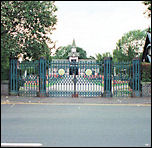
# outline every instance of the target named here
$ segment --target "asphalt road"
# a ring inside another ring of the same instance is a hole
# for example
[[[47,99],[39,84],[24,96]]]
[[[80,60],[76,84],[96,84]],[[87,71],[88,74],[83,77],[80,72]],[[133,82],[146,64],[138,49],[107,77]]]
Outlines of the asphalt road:
[[[47,104],[40,104],[1,104],[1,143],[40,143],[44,146],[58,147],[78,146],[76,147],[85,146],[90,146],[97,147],[95,146],[105,147],[109,146],[116,147],[124,146],[131,147],[137,147],[151,146],[151,106],[129,105],[110,105],[98,104],[94,105],[80,104],[63,105]]]

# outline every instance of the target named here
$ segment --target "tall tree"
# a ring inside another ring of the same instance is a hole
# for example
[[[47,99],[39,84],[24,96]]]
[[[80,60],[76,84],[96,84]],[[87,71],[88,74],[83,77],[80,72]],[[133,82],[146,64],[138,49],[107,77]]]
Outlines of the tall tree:
[[[145,41],[146,36],[147,32],[148,29],[142,31],[138,30],[131,31],[123,35],[121,39],[120,38],[116,44],[116,48],[113,52],[113,59],[116,61],[129,61],[133,59],[133,58],[139,56],[137,57],[141,57],[142,52]]]
[[[57,9],[54,3],[55,2],[45,1],[2,1],[1,4],[1,33],[2,41],[1,39],[2,46],[7,52],[8,53],[14,56],[16,56],[20,53],[24,54],[24,57],[35,58],[39,55],[47,53],[49,49],[47,46],[46,41],[49,42],[53,42],[47,36],[48,32],[49,33],[51,34],[53,29],[55,29],[54,26],[56,24],[57,18],[56,20],[56,15],[54,14]]]
[[[50,53],[50,49],[48,47],[47,43],[53,43],[53,42],[48,36],[48,34],[52,34],[52,32],[55,28],[55,25],[57,21],[57,17],[54,13],[58,10],[57,9],[54,3],[55,2],[50,1],[1,1],[1,65],[3,69],[6,69],[2,66],[6,63],[8,63],[8,58],[10,56],[17,57],[21,52],[24,56],[24,59],[28,58],[37,59],[38,57],[47,55]],[[5,60],[4,57],[7,57]]]

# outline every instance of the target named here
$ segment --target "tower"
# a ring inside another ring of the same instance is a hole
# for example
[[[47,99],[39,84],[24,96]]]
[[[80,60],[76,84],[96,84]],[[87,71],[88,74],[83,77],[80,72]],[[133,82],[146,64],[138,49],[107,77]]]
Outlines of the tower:
[[[76,64],[73,63],[78,62],[78,58],[79,54],[76,50],[76,46],[74,38],[73,41],[71,51],[68,56],[69,56],[69,62],[71,62],[69,72],[70,75],[74,75],[72,74],[78,75],[78,68]]]
[[[73,41],[71,51],[68,55],[69,57],[69,61],[72,62],[78,62],[79,53],[76,51],[76,47],[75,40],[74,38]]]
[[[71,51],[74,52],[76,52],[76,46],[74,38],[73,40],[72,47]]]

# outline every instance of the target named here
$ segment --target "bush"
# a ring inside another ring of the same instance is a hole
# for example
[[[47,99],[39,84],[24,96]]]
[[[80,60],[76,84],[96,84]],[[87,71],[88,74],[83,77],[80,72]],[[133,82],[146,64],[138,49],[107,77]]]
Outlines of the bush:
[[[1,80],[9,80],[9,68],[6,67],[6,69],[2,68],[1,71]]]
[[[144,82],[151,82],[151,63],[148,63],[144,62],[142,63],[141,64],[141,81]]]
[[[9,80],[9,58],[6,56],[2,57],[1,55],[1,80]]]

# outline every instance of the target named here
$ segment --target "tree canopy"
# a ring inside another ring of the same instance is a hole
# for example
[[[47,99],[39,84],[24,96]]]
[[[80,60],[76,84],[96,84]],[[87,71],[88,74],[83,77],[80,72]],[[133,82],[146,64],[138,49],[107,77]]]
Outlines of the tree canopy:
[[[144,1],[143,3],[146,7],[147,5],[147,8],[145,12],[144,13],[145,15],[146,13],[148,17],[151,17],[151,1]]]
[[[36,59],[38,56],[43,55],[49,52],[49,49],[46,43],[46,41],[52,43],[52,41],[47,36],[47,34],[51,34],[54,29],[54,25],[56,24],[57,20],[55,13],[57,10],[56,6],[55,6],[54,2],[48,1],[1,1],[1,43],[3,51],[5,48],[5,53],[15,57],[19,54],[22,53],[25,59],[27,57],[31,58]]]
[[[57,17],[54,13],[58,10],[57,9],[54,3],[55,2],[50,1],[1,1],[1,72],[2,76],[5,76],[5,72],[8,76],[9,57],[16,57],[20,54],[23,54],[24,59],[30,58],[34,59],[38,59],[38,57],[43,56],[47,56],[51,54],[51,52],[47,44],[48,43],[53,44],[53,42],[48,36],[48,34],[52,34],[52,32],[55,28],[55,25],[57,21]]]
[[[68,55],[71,51],[72,45],[67,45],[69,46],[62,46],[57,49],[54,57],[52,58],[59,59],[68,59]],[[79,47],[76,47],[76,49],[79,54],[79,59],[87,59],[87,55],[86,51]]]
[[[130,31],[122,36],[122,38],[118,40],[118,42],[116,44],[116,48],[113,52],[113,59],[116,61],[130,61],[135,57],[140,57],[142,56],[140,50],[143,50],[143,46],[145,43],[145,39],[147,34],[147,30],[149,29],[147,29],[142,31],[140,30],[136,30]]]
[[[99,63],[99,61],[104,61],[104,58],[107,57],[111,57],[113,56],[109,53],[111,52],[106,52],[102,54],[99,54],[101,53],[96,54],[96,59]]]

